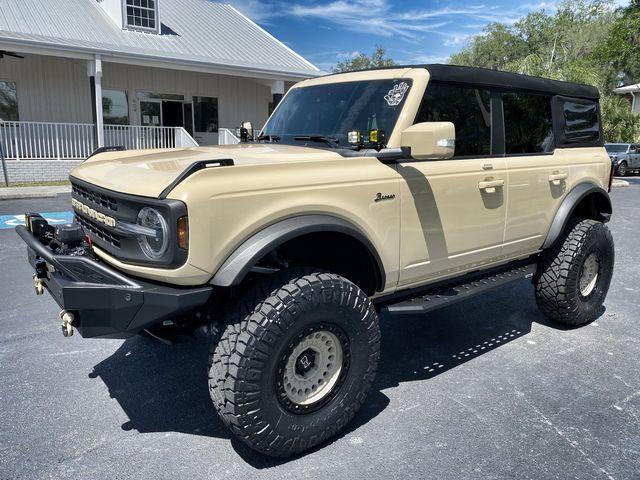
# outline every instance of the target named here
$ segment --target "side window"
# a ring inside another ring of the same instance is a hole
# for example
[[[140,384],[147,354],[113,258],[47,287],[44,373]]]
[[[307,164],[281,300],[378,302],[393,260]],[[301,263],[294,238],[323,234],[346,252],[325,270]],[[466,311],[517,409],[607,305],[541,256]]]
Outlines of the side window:
[[[491,138],[491,121],[490,94],[488,90],[452,85],[433,83],[428,86],[416,119],[416,123],[427,122],[440,122],[449,121],[455,125],[456,137],[455,156],[477,156],[490,154]]]
[[[0,81],[0,120],[9,121],[19,121],[16,83],[5,81]]]
[[[502,97],[503,103],[505,134],[505,154],[519,154],[549,152],[553,151],[554,147],[551,106],[551,97],[548,96],[513,92],[515,93],[503,93]]]
[[[126,91],[103,89],[102,94],[103,120],[105,124],[114,124],[125,125],[129,124],[128,100]]]
[[[600,124],[598,106],[597,101],[582,99],[577,99],[559,96],[554,98],[554,114],[557,127],[556,133],[559,143],[569,146],[578,145],[599,145],[601,140],[600,135]]]

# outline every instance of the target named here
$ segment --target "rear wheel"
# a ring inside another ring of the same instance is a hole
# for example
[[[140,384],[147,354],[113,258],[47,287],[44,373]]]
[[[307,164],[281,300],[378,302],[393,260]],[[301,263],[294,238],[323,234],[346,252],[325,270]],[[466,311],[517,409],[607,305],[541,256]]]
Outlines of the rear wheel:
[[[356,285],[335,274],[298,270],[276,274],[250,291],[228,315],[225,329],[219,341],[213,346],[210,358],[209,381],[210,395],[221,417],[237,436],[254,449],[271,456],[288,456],[312,447],[333,436],[349,422],[363,403],[374,379],[379,356],[380,336],[377,315],[369,299]]]
[[[614,262],[614,244],[610,231],[603,223],[588,219],[582,220],[576,219],[568,226],[563,239],[559,239],[551,249],[543,253],[535,279],[536,300],[541,311],[551,320],[568,325],[575,326],[593,321],[598,315],[608,290],[612,275]]]

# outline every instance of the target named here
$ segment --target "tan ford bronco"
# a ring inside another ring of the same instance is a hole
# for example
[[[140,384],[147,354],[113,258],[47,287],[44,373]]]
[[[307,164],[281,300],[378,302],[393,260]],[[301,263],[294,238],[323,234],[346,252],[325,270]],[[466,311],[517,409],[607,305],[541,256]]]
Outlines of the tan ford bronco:
[[[426,65],[337,74],[304,81],[289,90],[254,141],[228,146],[146,151],[100,151],[71,172],[74,224],[52,228],[39,214],[26,213],[26,227],[16,228],[26,243],[38,294],[46,288],[61,307],[62,330],[68,336],[75,328],[83,336],[120,338],[145,332],[160,338],[172,329],[208,328],[212,340],[208,374],[211,400],[223,421],[249,446],[271,456],[288,456],[319,444],[345,427],[364,402],[374,379],[380,352],[379,314],[421,314],[523,278],[531,278],[540,310],[553,321],[572,326],[588,323],[600,315],[612,274],[615,247],[606,224],[610,217],[611,163],[603,144],[597,89],[593,87],[482,69],[444,65]]]

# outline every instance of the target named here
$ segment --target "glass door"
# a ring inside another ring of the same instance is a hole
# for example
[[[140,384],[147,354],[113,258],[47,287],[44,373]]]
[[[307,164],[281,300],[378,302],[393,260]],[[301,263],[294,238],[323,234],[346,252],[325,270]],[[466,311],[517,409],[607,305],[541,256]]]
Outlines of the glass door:
[[[162,125],[162,104],[160,100],[141,100],[140,105],[141,125],[146,126],[158,126]]]

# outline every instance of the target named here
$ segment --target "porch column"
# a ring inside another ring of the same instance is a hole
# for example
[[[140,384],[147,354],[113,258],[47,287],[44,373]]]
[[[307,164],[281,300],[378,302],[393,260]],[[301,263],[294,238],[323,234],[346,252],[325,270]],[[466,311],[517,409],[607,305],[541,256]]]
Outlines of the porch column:
[[[102,97],[101,79],[102,75],[102,69],[101,56],[97,53],[93,60],[88,62],[88,73],[90,80],[92,100],[92,109],[93,117],[96,133],[96,143],[98,148],[104,146],[104,127],[103,120]]]

